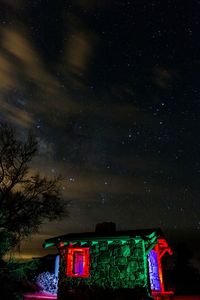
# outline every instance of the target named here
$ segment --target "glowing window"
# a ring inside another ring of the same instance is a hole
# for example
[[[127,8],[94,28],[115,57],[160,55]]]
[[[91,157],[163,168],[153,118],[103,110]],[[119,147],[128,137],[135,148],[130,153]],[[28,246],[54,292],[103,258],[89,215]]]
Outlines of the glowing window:
[[[84,257],[83,252],[79,251],[75,251],[74,253],[73,264],[73,271],[76,276],[76,274],[83,275],[83,271]]]
[[[69,246],[67,256],[67,276],[74,277],[89,277],[89,248],[70,248]]]

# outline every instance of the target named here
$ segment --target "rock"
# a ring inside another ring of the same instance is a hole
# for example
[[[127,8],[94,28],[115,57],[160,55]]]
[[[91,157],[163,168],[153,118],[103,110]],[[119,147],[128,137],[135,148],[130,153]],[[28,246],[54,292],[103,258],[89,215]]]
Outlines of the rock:
[[[130,247],[127,245],[123,245],[121,249],[122,250],[122,254],[125,258],[126,257],[130,256]]]

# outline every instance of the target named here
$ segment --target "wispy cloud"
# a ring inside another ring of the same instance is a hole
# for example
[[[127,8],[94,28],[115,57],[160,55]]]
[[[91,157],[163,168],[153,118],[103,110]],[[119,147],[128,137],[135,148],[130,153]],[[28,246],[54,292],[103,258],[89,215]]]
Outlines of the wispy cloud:
[[[28,129],[32,127],[33,125],[33,116],[28,112],[23,109],[17,107],[7,102],[6,100],[0,99],[1,113],[1,114],[6,116],[6,120],[15,126],[21,127],[25,129]]]

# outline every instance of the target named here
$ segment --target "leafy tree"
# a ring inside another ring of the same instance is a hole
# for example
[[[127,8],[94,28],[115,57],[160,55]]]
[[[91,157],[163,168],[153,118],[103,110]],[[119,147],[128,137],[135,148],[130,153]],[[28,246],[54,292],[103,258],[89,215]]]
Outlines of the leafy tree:
[[[16,134],[12,127],[7,124],[0,124],[0,242],[5,248],[5,252],[8,250],[9,246],[15,246],[24,238],[38,231],[40,225],[46,220],[54,220],[63,217],[66,213],[66,204],[61,197],[61,177],[50,179],[39,174],[32,174],[30,167],[30,164],[37,152],[38,146],[36,138],[30,134],[25,142],[22,141],[16,138]]]

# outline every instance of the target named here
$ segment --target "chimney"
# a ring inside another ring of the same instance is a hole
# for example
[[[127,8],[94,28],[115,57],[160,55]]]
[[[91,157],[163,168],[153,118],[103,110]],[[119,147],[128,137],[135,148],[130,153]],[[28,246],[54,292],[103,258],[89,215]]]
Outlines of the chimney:
[[[99,234],[106,234],[106,235],[115,233],[116,231],[116,224],[112,222],[102,222],[104,223],[100,223],[96,224],[95,232]]]

